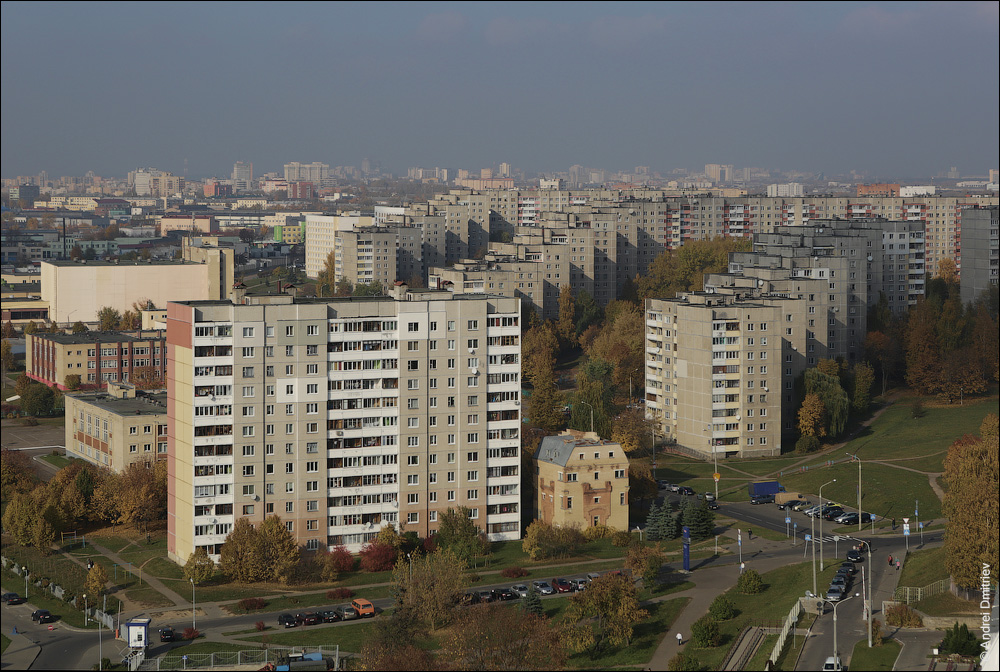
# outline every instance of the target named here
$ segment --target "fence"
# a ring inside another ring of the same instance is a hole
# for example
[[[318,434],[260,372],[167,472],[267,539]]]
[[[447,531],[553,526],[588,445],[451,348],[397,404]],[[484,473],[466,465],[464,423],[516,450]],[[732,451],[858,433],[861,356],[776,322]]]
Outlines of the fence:
[[[290,647],[272,646],[266,649],[249,649],[238,651],[225,651],[197,654],[168,654],[156,658],[143,660],[129,669],[146,671],[157,670],[202,669],[231,669],[237,666],[263,666],[270,662],[276,664],[286,661],[290,655],[318,652],[325,658],[333,658],[337,670],[342,669],[343,658],[339,652],[339,646],[333,649],[326,647]]]
[[[789,633],[795,628],[802,610],[801,605],[801,601],[797,600],[786,617],[782,626],[776,643],[769,658],[770,667],[773,668],[782,652]]]
[[[893,595],[893,600],[907,604],[918,602],[929,597],[950,591],[950,579],[944,579],[932,583],[923,587],[911,587],[901,586],[896,588]]]

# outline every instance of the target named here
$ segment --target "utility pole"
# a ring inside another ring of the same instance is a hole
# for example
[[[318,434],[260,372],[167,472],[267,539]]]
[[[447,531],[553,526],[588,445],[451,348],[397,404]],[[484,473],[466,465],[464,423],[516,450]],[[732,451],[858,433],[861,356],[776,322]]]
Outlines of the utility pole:
[[[822,571],[824,567],[823,538],[823,520],[822,515],[823,503],[822,490],[825,486],[835,482],[838,479],[834,479],[824,484],[819,488],[820,506],[820,511],[819,515],[820,521],[820,570]]]

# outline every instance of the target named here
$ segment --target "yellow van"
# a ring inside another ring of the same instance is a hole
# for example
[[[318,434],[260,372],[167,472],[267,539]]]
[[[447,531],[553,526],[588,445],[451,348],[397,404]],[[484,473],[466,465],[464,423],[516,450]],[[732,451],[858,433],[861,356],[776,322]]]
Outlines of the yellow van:
[[[351,605],[355,610],[359,617],[374,617],[376,612],[373,604],[369,601],[362,598],[357,598],[352,601]]]

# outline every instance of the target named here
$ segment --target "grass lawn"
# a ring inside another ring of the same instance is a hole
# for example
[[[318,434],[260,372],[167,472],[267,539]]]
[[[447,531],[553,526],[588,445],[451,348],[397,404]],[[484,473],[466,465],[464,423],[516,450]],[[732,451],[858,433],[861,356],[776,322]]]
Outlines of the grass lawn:
[[[262,646],[249,644],[245,645],[225,642],[206,641],[202,640],[187,644],[183,646],[172,649],[166,656],[176,655],[178,657],[182,655],[205,654],[245,650],[259,650]]]
[[[95,534],[90,536],[90,541],[99,545],[115,553],[119,553],[133,542],[125,536],[101,534]]]
[[[3,548],[5,556],[12,559],[19,565],[27,567],[33,576],[46,577],[68,590],[81,594],[86,575],[86,570],[61,554],[43,555],[36,549],[32,547],[23,547],[10,543]]]
[[[163,595],[154,588],[146,587],[136,587],[125,590],[125,594],[128,599],[139,604],[144,607],[156,607],[169,606],[173,605],[173,601]]]
[[[886,464],[899,466],[920,471],[935,473],[943,472],[944,468],[943,463],[947,451],[942,451],[938,453],[914,459],[902,459],[886,461]]]
[[[156,557],[144,563],[142,570],[145,573],[161,579],[172,579],[179,580],[183,579],[183,568],[169,560],[160,557]]]
[[[924,399],[925,416],[917,419],[912,418],[912,404],[916,397],[904,397],[887,409],[863,434],[846,445],[843,451],[858,454],[861,459],[886,459],[921,456],[945,450],[958,438],[967,433],[978,433],[983,418],[990,412],[996,412],[997,398],[993,396],[960,405],[935,405]]]
[[[41,457],[41,459],[54,466],[60,469],[69,465],[72,464],[72,460],[61,455],[50,455],[52,454]]]
[[[339,645],[342,652],[359,653],[373,627],[372,621],[353,621],[344,624],[293,628],[279,633],[258,635],[241,639],[245,641],[262,642],[276,645],[293,646],[317,646],[332,647]],[[431,640],[413,643],[421,648],[438,649],[438,642],[432,638]]]
[[[64,623],[77,627],[92,627],[96,630],[96,624],[92,620],[88,626],[84,626],[84,615],[70,604],[56,598],[52,594],[45,592],[35,586],[29,585],[28,603],[39,609],[46,609],[60,618],[55,624]],[[5,592],[15,592],[21,595],[24,591],[24,584],[22,579],[4,571],[2,578],[2,587]]]
[[[772,670],[792,670],[804,645],[806,638],[792,634],[786,640],[785,646],[774,666]],[[808,628],[817,617],[803,612],[799,617],[798,628]]]
[[[4,635],[0,634],[0,653],[5,652],[11,643],[10,639]]]
[[[900,643],[891,639],[883,639],[883,646],[869,648],[867,640],[860,641],[855,645],[854,650],[850,659],[848,667],[853,670],[865,670],[873,672],[892,669],[902,647]]]
[[[865,511],[872,512],[881,517],[894,517],[898,519],[912,514],[915,499],[920,501],[921,520],[928,521],[941,517],[941,502],[931,488],[926,475],[878,464],[864,464],[862,474],[863,495],[862,506]],[[845,462],[786,475],[782,480],[786,489],[815,495],[824,483],[837,478],[837,483],[832,483],[823,488],[824,500],[832,500],[848,506],[855,506],[857,499],[857,465]]]
[[[910,606],[929,616],[979,615],[978,602],[964,600],[954,595],[949,590],[912,604]]]
[[[670,600],[646,604],[642,607],[649,612],[649,616],[634,627],[633,638],[627,647],[609,647],[592,656],[589,652],[583,652],[572,655],[568,660],[566,666],[572,668],[599,669],[608,669],[613,667],[634,665],[640,667],[646,665],[680,613],[691,598],[677,598]],[[568,598],[542,601],[546,608],[546,613],[552,620],[561,619],[568,604]],[[549,606],[551,602],[560,603],[555,608]]]
[[[915,551],[908,554],[905,562],[902,567],[898,585],[912,587],[923,587],[933,582],[949,578],[949,573],[945,565],[945,550],[943,546],[937,548]]]
[[[789,457],[778,459],[774,458],[762,459],[754,459],[743,461],[736,461],[726,464],[732,468],[753,474],[759,478],[763,478],[779,472],[787,468],[793,463],[802,457],[798,455],[790,455]]]
[[[812,589],[812,566],[810,561],[780,568],[761,575],[766,589],[755,595],[743,595],[733,587],[725,593],[734,602],[739,614],[732,619],[720,623],[722,641],[720,646],[712,648],[696,648],[690,645],[685,648],[685,652],[691,654],[701,662],[705,669],[718,669],[736,636],[743,626],[768,621],[776,625],[785,618],[799,596]],[[821,572],[817,570],[817,587],[826,588],[838,568],[832,564]]]

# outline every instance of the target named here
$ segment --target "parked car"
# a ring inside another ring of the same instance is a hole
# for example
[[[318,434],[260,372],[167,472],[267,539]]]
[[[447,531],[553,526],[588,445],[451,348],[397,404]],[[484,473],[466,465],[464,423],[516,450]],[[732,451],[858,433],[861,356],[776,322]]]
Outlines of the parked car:
[[[857,572],[857,568],[855,566],[853,562],[843,562],[840,567],[839,571],[846,572],[853,576]]]
[[[335,622],[339,620],[339,616],[334,609],[319,611],[319,615],[323,623],[328,623]]]
[[[848,525],[857,524],[859,519],[859,515],[855,512],[847,512],[837,517],[834,521],[842,525]]]
[[[358,614],[352,606],[348,605],[340,605],[333,610],[337,613],[339,619],[343,621],[356,619],[358,618]]]
[[[599,578],[600,574],[596,572],[592,572],[587,574],[587,579],[588,583],[598,578]]]
[[[527,597],[529,590],[528,586],[524,584],[518,584],[511,586],[511,591],[521,598]]]
[[[32,612],[31,617],[32,621],[36,621],[40,624],[52,622],[56,619],[48,610],[43,609],[39,609]]]
[[[491,590],[484,589],[484,590],[475,591],[478,598],[478,602],[485,603],[489,603],[494,601],[495,597],[494,592]]]
[[[313,612],[307,612],[303,613],[296,614],[296,620],[303,625],[315,625],[319,623],[321,619],[317,613]]]
[[[570,579],[570,581],[574,586],[574,590],[581,591],[586,589],[588,583],[588,579]]]
[[[861,513],[860,515],[861,523],[866,524],[874,522],[877,522],[877,518],[875,515],[867,513]]]
[[[813,505],[811,501],[804,501],[800,502],[792,507],[793,510],[801,512],[812,508]]]
[[[357,612],[358,616],[363,618],[374,617],[376,614],[376,610],[373,604],[369,600],[362,598],[355,598],[351,603],[351,607]]]
[[[774,503],[775,499],[773,494],[759,494],[751,497],[750,502],[753,505],[770,503]]]
[[[833,521],[844,513],[844,510],[839,508],[828,510],[823,516],[824,520]]]
[[[575,591],[572,585],[566,578],[557,578],[552,580],[552,584],[554,588],[557,593],[567,593]]]
[[[816,505],[801,511],[806,515],[810,517],[817,517],[820,512],[822,507]]]
[[[541,595],[549,595],[554,594],[555,590],[548,582],[544,581],[535,581],[531,583]]]
[[[159,631],[160,642],[171,642],[175,641],[176,637],[176,633],[174,629],[170,626],[163,627]]]
[[[845,591],[841,587],[831,585],[829,589],[826,594],[825,599],[831,602],[837,602],[841,600]]]
[[[781,503],[776,503],[777,508],[784,510],[791,510],[796,505],[800,503],[800,500],[791,500]]]
[[[708,502],[707,507],[711,510],[718,510],[719,506],[718,502],[713,500],[713,501]]]
[[[669,490],[674,493],[679,493],[681,490],[681,486],[677,484],[670,484],[669,486]]]
[[[494,591],[496,598],[501,601],[507,601],[517,599],[520,596],[509,588],[501,588]]]
[[[838,656],[836,657],[827,657],[823,667],[823,672],[842,672],[843,668],[840,657]]]
[[[665,480],[658,480],[657,483],[659,488],[662,489],[670,489],[671,484],[669,483]]]
[[[837,587],[838,588],[845,592],[847,591],[849,582],[849,577],[844,574],[837,574],[831,581],[831,588]]]
[[[847,552],[846,559],[852,563],[858,563],[863,561],[862,553],[857,550],[852,550]]]
[[[682,486],[679,491],[680,494],[687,496],[691,496],[695,495],[695,491],[691,487],[687,486]]]
[[[278,625],[287,628],[292,628],[298,626],[298,622],[293,615],[287,613],[283,613],[277,617],[277,621]]]
[[[15,599],[19,597],[17,593],[7,592],[0,595],[0,602],[4,603],[8,603],[10,599]]]
[[[702,497],[707,501],[711,502],[715,500],[715,497],[713,493],[709,492],[705,492]]]

